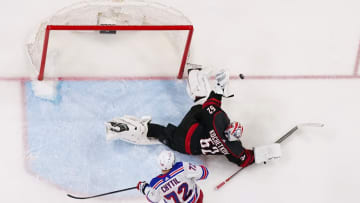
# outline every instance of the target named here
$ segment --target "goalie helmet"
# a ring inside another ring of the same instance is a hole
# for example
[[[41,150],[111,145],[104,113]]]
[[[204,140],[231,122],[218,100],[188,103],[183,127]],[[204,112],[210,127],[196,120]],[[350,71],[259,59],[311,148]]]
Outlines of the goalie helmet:
[[[240,139],[243,133],[243,126],[238,122],[234,121],[229,124],[229,125],[226,129],[224,133],[225,133],[225,137],[230,141],[236,141]]]
[[[175,162],[175,156],[173,152],[171,151],[165,150],[161,152],[158,157],[158,162],[160,166],[161,170],[168,170],[172,168]]]

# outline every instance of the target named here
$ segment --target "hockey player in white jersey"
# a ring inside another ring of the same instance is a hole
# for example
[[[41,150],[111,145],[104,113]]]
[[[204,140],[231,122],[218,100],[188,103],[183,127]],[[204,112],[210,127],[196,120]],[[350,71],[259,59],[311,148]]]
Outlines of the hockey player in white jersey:
[[[148,183],[144,181],[140,181],[137,186],[137,188],[140,192],[144,194],[149,202],[158,202],[162,201],[167,202],[184,203],[182,202],[191,203],[202,203],[203,199],[203,194],[202,190],[198,187],[195,181],[200,180],[206,179],[209,173],[206,167],[199,165],[194,165],[190,163],[186,162],[175,162],[175,157],[173,152],[165,150],[160,153],[158,160],[162,173],[153,179]]]

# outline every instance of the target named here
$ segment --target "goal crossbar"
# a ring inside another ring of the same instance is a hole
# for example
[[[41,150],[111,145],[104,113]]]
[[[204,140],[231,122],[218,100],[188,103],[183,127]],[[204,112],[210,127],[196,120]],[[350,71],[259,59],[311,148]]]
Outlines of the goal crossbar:
[[[182,78],[191,42],[193,31],[194,30],[192,25],[47,25],[46,27],[42,54],[39,74],[37,79],[41,81],[44,79],[44,74],[46,61],[47,51],[49,41],[50,31],[52,30],[56,30],[89,31],[99,30],[109,31],[113,30],[134,31],[160,31],[158,30],[167,31],[174,31],[178,30],[181,31],[188,30],[188,32],[184,50],[182,56],[180,68],[177,76],[178,80]]]

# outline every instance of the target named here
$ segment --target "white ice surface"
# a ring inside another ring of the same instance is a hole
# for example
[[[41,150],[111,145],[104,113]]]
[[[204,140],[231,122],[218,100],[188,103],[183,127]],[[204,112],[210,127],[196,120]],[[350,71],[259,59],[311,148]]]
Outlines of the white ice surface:
[[[306,129],[299,131],[284,145],[282,159],[273,164],[253,167],[243,171],[218,192],[212,189],[239,168],[222,157],[213,157],[208,160],[210,174],[207,180],[199,183],[205,194],[205,202],[252,202],[256,203],[269,202],[322,202],[326,203],[349,202],[360,202],[358,191],[360,187],[360,150],[358,146],[360,131],[358,126],[360,111],[360,79],[337,80],[233,80],[232,85],[236,96],[232,99],[225,100],[223,105],[232,119],[241,121],[245,126],[244,144],[248,147],[273,141],[299,122],[323,122],[326,126],[321,129]],[[355,0],[332,0],[272,1],[258,0],[254,1],[232,0],[227,1],[211,0],[184,1],[159,0],[159,2],[172,6],[184,12],[193,22],[195,29],[192,45],[191,62],[227,67],[233,75],[240,72],[251,75],[327,75],[332,74],[349,75],[353,74],[357,50],[360,38],[360,2]],[[0,202],[51,202],[55,203],[78,202],[65,196],[65,192],[34,177],[26,172],[24,163],[24,141],[23,132],[24,126],[21,82],[17,77],[28,77],[31,72],[25,51],[24,45],[34,27],[43,19],[63,7],[76,1],[47,1],[43,0],[25,1],[16,1],[4,0],[0,8],[1,13],[0,62],[0,120],[1,132],[0,157],[1,162],[0,173]],[[114,199],[100,199],[86,200],[86,202],[122,202]],[[145,202],[144,198],[130,202]]]

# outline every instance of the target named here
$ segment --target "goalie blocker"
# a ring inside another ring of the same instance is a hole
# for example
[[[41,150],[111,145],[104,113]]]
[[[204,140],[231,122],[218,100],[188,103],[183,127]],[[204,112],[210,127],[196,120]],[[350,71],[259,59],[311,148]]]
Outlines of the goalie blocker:
[[[273,144],[266,145],[255,147],[254,146],[254,151],[255,163],[258,164],[264,163],[265,164],[269,161],[276,159],[279,159],[281,156],[281,147],[279,143],[275,143]]]

